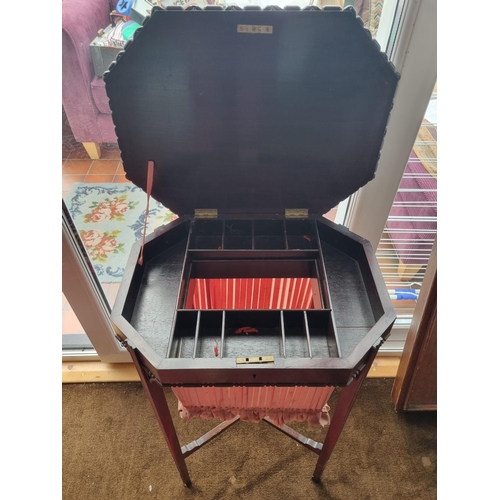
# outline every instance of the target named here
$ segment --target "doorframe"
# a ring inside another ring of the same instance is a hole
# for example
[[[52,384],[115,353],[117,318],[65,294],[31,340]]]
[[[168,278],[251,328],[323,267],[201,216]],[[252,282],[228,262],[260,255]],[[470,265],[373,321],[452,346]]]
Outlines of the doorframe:
[[[437,337],[437,238],[436,236],[426,272],[409,331],[392,390],[392,399],[396,411],[417,410],[437,410],[437,353],[436,349]],[[411,399],[416,396],[417,400]]]

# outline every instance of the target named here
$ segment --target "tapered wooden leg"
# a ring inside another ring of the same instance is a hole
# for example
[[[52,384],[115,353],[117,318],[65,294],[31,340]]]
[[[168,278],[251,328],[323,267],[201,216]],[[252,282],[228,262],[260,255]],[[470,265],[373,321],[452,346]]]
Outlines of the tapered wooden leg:
[[[320,481],[321,476],[339,438],[342,430],[351,410],[361,386],[367,374],[378,351],[378,348],[373,348],[367,361],[366,365],[362,370],[356,379],[347,386],[342,389],[332,418],[328,432],[324,441],[322,449],[320,453],[312,479],[316,482]]]
[[[91,159],[99,159],[101,156],[101,152],[99,143],[89,142],[83,142],[82,144]]]
[[[140,377],[142,383],[160,426],[162,432],[165,438],[173,459],[183,482],[188,487],[191,483],[190,478],[180,445],[162,387],[154,381],[150,381],[144,369],[140,364],[134,350],[129,345],[128,349]]]

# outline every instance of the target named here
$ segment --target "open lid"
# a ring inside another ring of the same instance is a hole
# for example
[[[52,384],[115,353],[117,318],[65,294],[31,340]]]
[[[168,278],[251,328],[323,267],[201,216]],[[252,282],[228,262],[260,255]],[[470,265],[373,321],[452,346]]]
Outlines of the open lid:
[[[104,77],[125,171],[129,180],[146,191],[147,165],[151,159],[156,164],[151,196],[178,215],[193,214],[195,209],[218,209],[219,214],[283,214],[286,209],[309,209],[309,214],[323,215],[373,178],[399,76],[352,9],[325,8],[245,10],[233,7],[226,9],[167,9],[155,8]]]

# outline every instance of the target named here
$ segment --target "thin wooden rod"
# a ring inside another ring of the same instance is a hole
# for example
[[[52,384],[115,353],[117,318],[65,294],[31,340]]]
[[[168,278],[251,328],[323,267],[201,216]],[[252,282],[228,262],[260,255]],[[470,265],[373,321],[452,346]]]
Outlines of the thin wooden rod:
[[[315,221],[315,233],[318,244],[319,258],[316,262],[319,267],[318,270],[319,273],[318,278],[322,277],[321,278],[322,283],[321,283],[324,294],[324,300],[328,302],[331,313],[332,322],[333,326],[334,338],[336,345],[339,359],[342,355],[342,354],[334,310],[334,306],[332,300],[331,294],[329,288],[327,284],[327,276],[326,269],[323,256],[322,246],[317,223]]]
[[[220,354],[220,358],[223,358],[224,354],[225,336],[225,328],[226,312],[224,309],[222,312],[222,318],[221,335]]]
[[[338,335],[338,331],[334,313],[333,308],[330,312],[332,320],[332,324],[334,336],[334,339],[336,344],[338,356],[339,358],[343,356],[342,355],[340,344],[340,341]]]
[[[201,312],[200,309],[197,313],[197,317],[195,334],[193,351],[192,358],[194,359],[196,356],[197,347],[199,335],[200,323],[201,316]]]
[[[305,330],[307,342],[308,346],[309,356],[311,359],[313,357],[312,352],[310,338],[309,328],[307,316],[307,312],[305,311],[303,311],[304,321]]]
[[[281,328],[282,336],[282,337],[283,357],[286,358],[286,354],[285,335],[284,316],[284,312],[282,311],[280,311]]]
[[[175,327],[177,319],[177,310],[175,310],[174,313],[173,320],[170,332],[166,353],[166,358],[170,358],[171,354],[172,347],[174,335],[175,333]]]
[[[181,450],[184,458],[188,457],[192,454],[235,423],[241,418],[237,416],[232,419],[224,421],[209,431],[199,438],[183,446]]]
[[[264,421],[304,446],[311,451],[319,455],[322,449],[323,444],[306,437],[285,424],[281,427],[277,425],[268,417],[264,417]]]

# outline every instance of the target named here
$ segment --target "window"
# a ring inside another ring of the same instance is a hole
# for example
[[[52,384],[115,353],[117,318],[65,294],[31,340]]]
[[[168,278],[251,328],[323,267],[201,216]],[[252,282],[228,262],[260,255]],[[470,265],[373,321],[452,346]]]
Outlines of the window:
[[[389,291],[393,296],[398,315],[390,340],[380,349],[383,353],[400,352],[403,348],[416,301],[408,298],[414,290],[417,296],[437,230],[437,127],[436,108],[437,104],[436,69],[436,6],[428,2],[411,2],[395,12],[401,17],[401,29],[397,35],[386,34],[383,39],[389,46],[391,59],[402,76],[400,81],[379,162],[376,178],[353,196],[344,223],[354,232],[368,239],[377,250],[377,255]],[[405,294],[406,300],[397,299]],[[400,287],[406,292],[397,292]]]
[[[377,244],[383,229],[403,172],[400,166],[405,165],[415,137],[413,122],[421,119],[425,108],[422,104],[429,96],[427,89],[435,64],[433,57],[436,43],[435,22],[435,7],[426,2],[397,2],[393,0],[385,0],[385,2],[369,2],[373,9],[371,17],[366,17],[365,26],[374,34],[391,42],[392,53],[391,58],[403,76],[388,131],[377,177],[348,202],[344,203],[337,212],[337,222],[341,216],[351,230]],[[88,262],[75,233],[70,228],[70,221],[63,216],[63,239],[66,249],[63,255],[63,277],[67,287],[64,292],[101,359],[109,361],[124,361],[128,356],[116,340],[109,318],[109,306],[104,294],[104,290],[88,267]],[[323,4],[349,4],[357,8],[362,2],[342,2],[332,1]],[[418,50],[412,50],[409,57],[405,57],[409,43]],[[118,166],[113,173],[113,179],[121,175]],[[359,10],[357,14],[367,15]],[[287,1],[286,5],[296,3]]]

